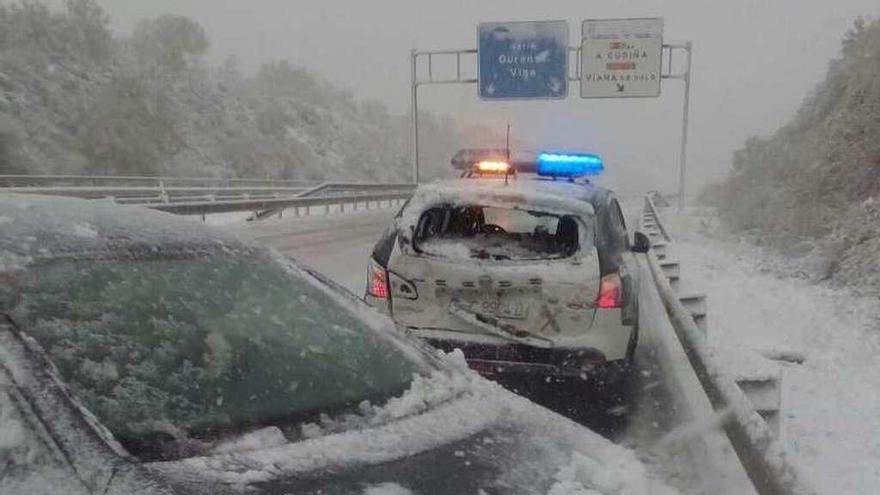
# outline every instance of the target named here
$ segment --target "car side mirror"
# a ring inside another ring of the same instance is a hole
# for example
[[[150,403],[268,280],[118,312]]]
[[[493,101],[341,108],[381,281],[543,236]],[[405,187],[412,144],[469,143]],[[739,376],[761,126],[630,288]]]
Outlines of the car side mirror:
[[[641,232],[637,231],[634,234],[633,244],[630,251],[637,253],[647,253],[651,248],[651,242],[648,236]]]

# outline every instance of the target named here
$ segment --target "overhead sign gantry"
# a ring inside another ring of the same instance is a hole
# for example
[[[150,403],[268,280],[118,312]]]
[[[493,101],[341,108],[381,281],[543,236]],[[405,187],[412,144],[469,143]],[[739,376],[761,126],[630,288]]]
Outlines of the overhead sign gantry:
[[[580,46],[570,47],[568,25],[565,21],[507,22],[481,23],[477,30],[478,49],[421,51],[411,51],[413,159],[413,181],[418,183],[419,172],[418,86],[429,84],[477,84],[479,97],[485,101],[505,101],[542,99],[561,100],[567,98],[569,82],[579,82],[581,98],[659,97],[662,79],[682,79],[685,85],[679,165],[679,208],[684,203],[685,179],[692,43],[668,44],[663,42],[663,20],[659,18],[603,19],[585,20],[582,25]],[[435,59],[454,60],[455,73],[439,75],[434,70]],[[675,51],[684,52],[685,60],[681,71],[674,68],[673,55]],[[462,59],[468,63],[463,70]]]

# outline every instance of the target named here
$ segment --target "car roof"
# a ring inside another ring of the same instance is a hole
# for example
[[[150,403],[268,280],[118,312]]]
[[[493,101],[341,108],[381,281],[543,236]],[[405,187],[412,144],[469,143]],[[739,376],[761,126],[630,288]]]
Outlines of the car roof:
[[[427,194],[434,193],[453,197],[457,194],[464,196],[469,193],[491,191],[499,194],[523,196],[525,200],[536,200],[539,204],[541,198],[553,197],[589,203],[595,210],[599,210],[612,192],[583,179],[573,181],[541,177],[531,174],[519,174],[519,176],[511,176],[506,180],[502,177],[462,178],[463,179],[439,181],[420,187],[418,193]]]
[[[6,256],[47,257],[86,254],[154,253],[192,251],[237,252],[255,249],[232,235],[194,220],[137,206],[118,205],[110,200],[90,200],[11,193],[0,193],[0,261]]]

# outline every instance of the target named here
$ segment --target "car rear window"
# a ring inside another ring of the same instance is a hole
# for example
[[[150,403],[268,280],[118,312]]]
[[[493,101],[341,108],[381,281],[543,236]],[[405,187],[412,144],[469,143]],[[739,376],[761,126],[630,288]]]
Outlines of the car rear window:
[[[450,258],[505,260],[532,260],[566,258],[578,252],[586,236],[582,235],[583,224],[574,215],[561,215],[535,210],[477,205],[443,205],[429,208],[422,214],[417,226],[414,238],[414,246],[417,251],[425,254]]]

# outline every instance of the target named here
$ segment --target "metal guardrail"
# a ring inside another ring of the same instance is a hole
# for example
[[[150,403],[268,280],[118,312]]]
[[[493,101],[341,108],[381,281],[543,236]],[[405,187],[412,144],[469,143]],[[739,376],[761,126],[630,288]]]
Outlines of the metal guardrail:
[[[749,397],[715,359],[706,341],[706,314],[704,298],[679,295],[672,286],[678,279],[678,269],[670,270],[668,264],[664,267],[666,245],[672,240],[650,196],[646,196],[642,225],[657,241],[647,256],[647,262],[671,324],[689,362],[715,413],[719,415],[722,428],[734,450],[756,493],[760,495],[811,495],[815,492],[800,480],[795,469],[786,459],[782,449],[767,423],[750,401]]]
[[[346,204],[351,204],[355,210],[358,203],[367,203],[367,209],[370,202],[395,201],[408,198],[413,191],[384,192],[363,194],[351,193],[332,196],[298,197],[262,199],[228,200],[171,203],[144,205],[149,208],[172,213],[186,215],[203,215],[215,213],[242,212],[253,212],[263,218],[287,208],[341,205],[343,212]]]
[[[138,201],[148,202],[155,201],[172,201],[180,197],[200,197],[262,195],[267,196],[290,195],[299,194],[307,189],[303,187],[268,187],[264,186],[252,187],[233,186],[229,187],[159,187],[137,186],[97,186],[93,187],[79,186],[62,186],[40,187],[25,186],[27,187],[6,187],[0,189],[7,192],[75,197],[87,199],[112,198],[121,202],[134,203]]]
[[[73,186],[152,186],[156,187],[177,185],[182,186],[224,187],[247,186],[294,187],[304,188],[313,187],[322,181],[309,181],[274,179],[240,178],[192,177],[157,176],[100,176],[78,175],[28,175],[8,174],[0,176],[0,187],[34,187]]]
[[[396,200],[408,198],[417,186],[412,184],[388,184],[376,183],[372,184],[344,183],[325,183],[296,195],[298,200],[312,199],[316,197],[333,198],[349,198],[353,200],[356,209],[358,197],[350,195],[354,191],[362,195],[371,195],[370,199],[366,201],[366,206],[369,207],[369,201]],[[271,202],[257,210],[248,220],[262,220],[276,214],[280,215],[284,209],[292,206],[296,208],[298,214],[298,206],[306,206],[306,213],[308,210],[309,203],[303,200],[302,204],[279,202]]]
[[[415,189],[414,184],[371,183],[313,182],[253,179],[229,179],[131,176],[27,175],[0,175],[0,191],[19,193],[64,196],[91,199],[110,199],[119,204],[137,205],[181,215],[202,215],[243,211],[254,213],[252,219],[266,218],[287,208],[295,208],[298,215],[302,206],[307,215],[311,206],[323,206],[328,213],[331,206],[338,206],[343,212],[346,205],[352,205],[352,209],[358,209],[358,204],[370,205],[385,202],[391,205],[409,197]]]

